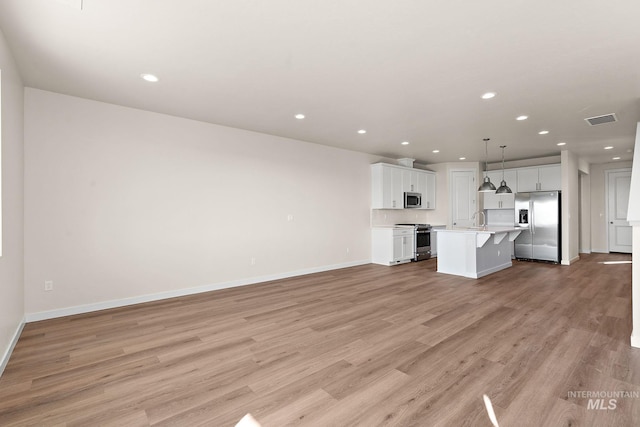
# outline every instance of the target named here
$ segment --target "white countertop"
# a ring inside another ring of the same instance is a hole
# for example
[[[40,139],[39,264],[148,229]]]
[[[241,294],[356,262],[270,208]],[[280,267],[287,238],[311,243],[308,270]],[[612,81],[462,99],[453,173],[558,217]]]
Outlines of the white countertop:
[[[372,226],[372,228],[382,228],[401,229],[414,229],[414,226],[406,225],[379,225],[375,226]]]
[[[447,227],[444,229],[439,229],[438,232],[454,232],[459,233],[494,234],[507,233],[515,231],[522,231],[522,228],[510,226],[497,226],[475,227]]]

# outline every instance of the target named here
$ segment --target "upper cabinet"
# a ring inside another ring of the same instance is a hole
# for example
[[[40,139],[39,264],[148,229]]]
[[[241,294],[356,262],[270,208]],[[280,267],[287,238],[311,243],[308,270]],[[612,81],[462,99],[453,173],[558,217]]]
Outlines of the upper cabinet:
[[[487,192],[483,193],[484,201],[483,209],[513,209],[515,206],[515,196],[517,177],[516,170],[504,170],[504,179],[507,185],[512,189],[513,193],[503,194],[497,194],[493,192]],[[497,189],[499,187],[503,178],[503,170],[495,170],[487,173],[491,181]]]
[[[558,163],[557,165],[551,165],[535,167],[517,168],[517,192],[546,191],[557,190],[561,190],[561,167]]]
[[[542,166],[538,168],[539,172],[539,180],[540,186],[539,190],[543,191],[562,190],[561,168],[561,164],[556,165]]]
[[[426,186],[424,191],[421,191],[423,195],[422,205],[424,209],[435,209],[436,205],[436,174],[433,172],[426,172],[421,174],[426,180]]]
[[[517,175],[517,171],[514,169],[504,169],[504,179],[506,183],[512,190],[514,192],[516,191]],[[503,178],[503,170],[493,170],[486,173],[490,177],[491,183],[495,184],[496,190],[500,185]],[[484,179],[484,173],[483,176]]]
[[[372,177],[372,208],[376,209],[402,209],[404,206],[403,191],[403,180],[402,169],[391,167],[381,163],[371,165]]]
[[[508,169],[504,169],[504,179],[507,185],[511,188],[513,193],[507,194],[483,193],[484,200],[483,209],[513,209],[515,204],[515,193],[520,192],[545,191],[561,190],[561,168],[560,164],[549,165]],[[494,170],[487,173],[492,183],[498,188],[503,178],[503,170]]]
[[[404,192],[412,192],[422,194],[422,209],[435,209],[435,173],[433,172],[380,163],[371,165],[372,179],[372,209],[404,209]]]

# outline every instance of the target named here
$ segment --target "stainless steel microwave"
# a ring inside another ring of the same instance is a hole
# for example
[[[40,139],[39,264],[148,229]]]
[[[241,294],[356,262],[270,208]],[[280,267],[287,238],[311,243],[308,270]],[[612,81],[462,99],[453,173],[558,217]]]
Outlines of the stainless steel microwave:
[[[405,192],[404,195],[404,208],[421,208],[421,204],[422,194],[420,193],[409,192]]]

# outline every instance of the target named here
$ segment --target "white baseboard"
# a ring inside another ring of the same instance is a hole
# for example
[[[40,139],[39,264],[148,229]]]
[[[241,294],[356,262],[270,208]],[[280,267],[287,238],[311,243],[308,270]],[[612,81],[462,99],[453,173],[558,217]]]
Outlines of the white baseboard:
[[[639,336],[633,331],[630,338],[630,344],[631,346],[636,348],[640,348],[640,336]]]
[[[578,256],[575,257],[567,261],[568,260],[562,260],[561,263],[563,265],[570,265],[573,263],[577,262],[580,258],[579,254]]]
[[[3,354],[0,360],[0,376],[1,376],[8,363],[13,350],[15,347],[21,334],[23,329],[26,321],[24,317],[18,326],[6,350]]]
[[[26,323],[74,315],[131,305],[196,294],[229,288],[254,284],[327,271],[367,264],[371,263],[370,259],[330,265],[264,276],[248,278],[190,288],[179,289],[177,290],[107,301],[46,311],[31,313],[27,313],[25,317]]]

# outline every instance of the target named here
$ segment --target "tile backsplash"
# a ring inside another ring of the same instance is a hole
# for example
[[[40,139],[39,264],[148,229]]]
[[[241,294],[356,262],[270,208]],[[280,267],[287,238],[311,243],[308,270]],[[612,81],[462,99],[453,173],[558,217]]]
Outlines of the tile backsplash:
[[[392,225],[400,223],[428,223],[428,210],[410,209],[371,209],[371,226],[375,226]]]
[[[504,225],[513,226],[515,222],[515,215],[513,209],[486,209],[486,220],[487,224],[492,225]]]

